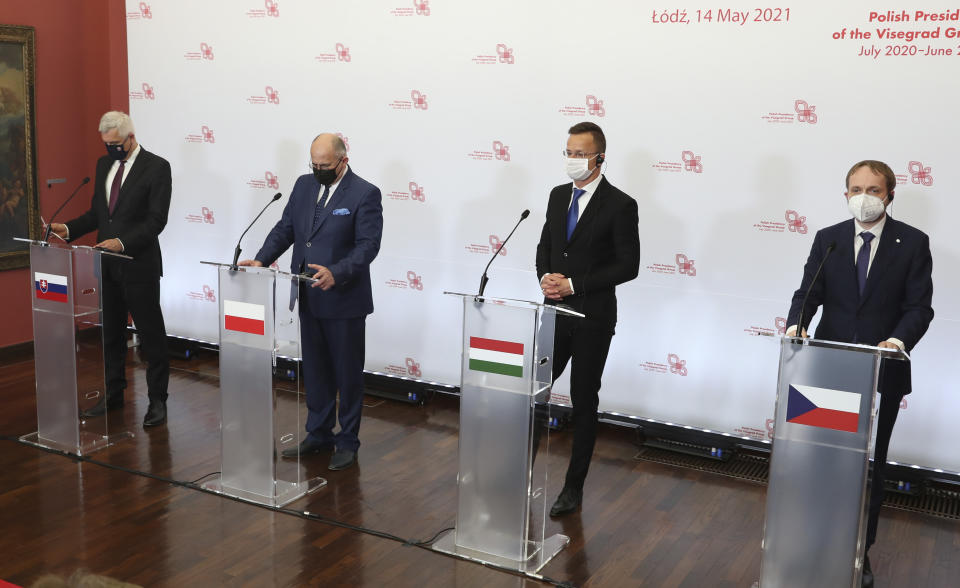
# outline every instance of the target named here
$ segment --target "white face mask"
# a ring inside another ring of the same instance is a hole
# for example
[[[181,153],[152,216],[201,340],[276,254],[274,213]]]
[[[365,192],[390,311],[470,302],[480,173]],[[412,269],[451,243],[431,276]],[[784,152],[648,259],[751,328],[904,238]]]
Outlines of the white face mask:
[[[589,163],[592,159],[584,158],[575,158],[565,157],[565,167],[568,177],[575,181],[583,180],[590,176],[593,170],[589,168]]]
[[[863,193],[860,193],[848,198],[848,209],[854,218],[861,222],[872,222],[879,218],[885,211],[885,207],[883,199]]]

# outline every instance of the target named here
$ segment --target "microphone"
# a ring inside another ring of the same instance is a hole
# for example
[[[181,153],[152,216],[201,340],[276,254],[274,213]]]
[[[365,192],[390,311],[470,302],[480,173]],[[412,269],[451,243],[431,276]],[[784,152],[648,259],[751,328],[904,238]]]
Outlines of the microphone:
[[[85,177],[77,187],[50,218],[50,220],[47,224],[45,232],[42,240],[45,242],[48,240],[51,230],[51,226],[55,218],[80,190],[83,186],[90,182],[90,177]]]
[[[487,273],[487,271],[501,250],[513,234],[521,222],[528,217],[530,213],[529,209],[525,209],[522,213],[519,219],[513,229],[507,237],[499,246],[486,266],[481,279],[479,290],[477,295],[478,297],[483,295],[486,285],[489,279]]]
[[[281,198],[282,194],[278,191],[272,198],[261,210],[242,234],[235,248],[233,261],[230,267],[231,271],[237,271],[238,267],[237,263],[242,250],[240,246],[240,243],[245,235],[270,205]]]
[[[803,300],[800,310],[800,314],[798,318],[797,329],[794,337],[802,338],[804,312],[806,303],[811,291],[817,280],[827,259],[836,246],[836,242],[831,242],[828,246],[825,254],[819,265],[811,283],[808,287]]]

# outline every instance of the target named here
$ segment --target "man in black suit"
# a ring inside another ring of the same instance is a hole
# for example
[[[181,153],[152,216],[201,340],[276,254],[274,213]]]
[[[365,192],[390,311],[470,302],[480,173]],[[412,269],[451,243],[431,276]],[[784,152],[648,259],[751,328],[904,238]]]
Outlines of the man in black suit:
[[[609,183],[601,173],[601,165],[605,159],[606,138],[599,126],[588,121],[571,126],[564,155],[567,174],[574,182],[555,187],[550,194],[545,222],[537,251],[536,264],[542,290],[548,304],[563,304],[586,315],[584,319],[557,317],[552,378],[557,379],[564,370],[568,362],[572,363],[570,388],[573,407],[573,444],[564,487],[551,509],[550,516],[559,516],[575,511],[582,502],[583,488],[595,444],[601,379],[617,318],[616,286],[636,278],[639,270],[640,250],[638,231],[638,206],[635,200]]]
[[[103,115],[98,128],[108,154],[98,159],[91,207],[86,213],[64,224],[52,223],[51,230],[64,239],[76,239],[93,230],[97,231],[97,247],[131,256],[132,260],[102,258],[102,290],[104,357],[106,377],[106,396],[96,406],[84,412],[84,416],[97,417],[124,404],[127,314],[131,314],[141,339],[141,348],[148,362],[147,377],[149,405],[143,421],[144,427],[165,424],[169,365],[165,327],[159,299],[162,262],[158,236],[166,225],[171,196],[171,168],[166,160],[144,149],[138,144],[130,116],[114,111]]]
[[[893,200],[896,181],[895,173],[884,162],[868,160],[855,164],[847,174],[845,194],[849,209],[854,218],[817,231],[800,286],[794,295],[788,317],[788,336],[795,335],[804,297],[810,288],[810,294],[803,312],[805,319],[800,331],[805,337],[807,327],[818,307],[823,306],[823,314],[816,332],[816,338],[849,343],[858,343],[910,352],[926,331],[934,315],[932,307],[932,259],[927,234],[887,215],[885,210]],[[867,550],[875,541],[879,514],[883,499],[884,473],[889,442],[902,398],[911,391],[910,363],[905,361],[883,360],[877,388],[881,398],[878,416],[866,546]],[[868,557],[864,564],[863,586],[873,586],[873,576]],[[816,283],[812,279],[829,249],[834,247]]]

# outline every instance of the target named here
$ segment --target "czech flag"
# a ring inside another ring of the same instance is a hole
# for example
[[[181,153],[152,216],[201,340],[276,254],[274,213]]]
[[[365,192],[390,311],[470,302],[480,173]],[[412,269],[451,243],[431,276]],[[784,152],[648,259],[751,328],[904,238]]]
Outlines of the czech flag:
[[[229,300],[224,299],[224,329],[228,330],[248,333],[256,335],[264,335],[265,329],[265,307],[261,305]]]
[[[498,340],[476,337],[470,337],[469,360],[469,369],[479,371],[517,377],[523,377],[523,355],[524,345],[520,343]]]
[[[64,303],[68,303],[67,277],[60,275],[50,274],[39,272],[35,272],[35,291],[37,299],[51,300]]]
[[[858,431],[861,395],[854,393],[817,387],[798,385],[789,385],[789,391],[786,422],[855,433]]]

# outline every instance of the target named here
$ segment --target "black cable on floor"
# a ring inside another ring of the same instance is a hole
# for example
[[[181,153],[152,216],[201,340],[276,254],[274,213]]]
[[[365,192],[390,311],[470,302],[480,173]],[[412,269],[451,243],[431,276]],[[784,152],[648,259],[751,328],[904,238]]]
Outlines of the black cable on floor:
[[[28,443],[15,436],[1,435],[0,440],[11,441],[57,455],[63,456],[78,462],[83,462],[128,474],[137,475],[183,488],[197,491],[272,511],[334,526],[394,541],[404,545],[424,549],[432,553],[460,560],[473,562],[492,569],[520,577],[524,577],[547,583],[562,588],[574,588],[575,585],[567,581],[561,581],[537,574],[525,573],[509,568],[456,555],[432,550],[429,546],[443,533],[453,529],[453,527],[443,529],[427,540],[406,539],[386,532],[347,523],[307,511],[302,511],[280,507],[275,507],[246,500],[204,488],[195,483],[211,475],[207,474],[193,482],[184,482],[150,473],[100,461],[64,451]]]

